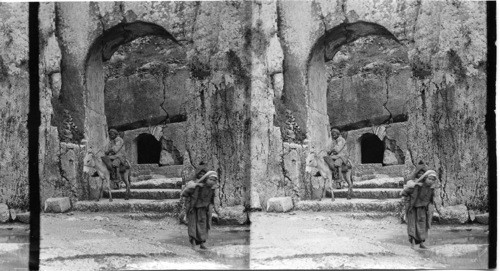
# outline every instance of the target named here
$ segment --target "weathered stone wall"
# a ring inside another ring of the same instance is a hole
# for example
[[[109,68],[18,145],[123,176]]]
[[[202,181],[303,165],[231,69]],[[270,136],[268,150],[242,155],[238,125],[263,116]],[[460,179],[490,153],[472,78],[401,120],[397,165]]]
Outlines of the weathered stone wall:
[[[364,76],[357,75],[350,77],[344,77],[330,81],[328,88],[327,105],[331,127],[347,126],[359,123],[364,126],[379,125],[397,116],[406,114],[406,105],[408,98],[408,81],[411,75],[410,68],[404,71],[388,77],[372,74]]]
[[[364,134],[368,133],[376,135],[381,141],[385,141],[390,140],[394,142],[396,148],[401,150],[402,154],[406,154],[408,150],[407,145],[408,136],[407,134],[408,130],[407,123],[403,122],[404,123],[396,123],[384,125],[369,127],[364,128],[355,130],[348,131],[346,138],[346,146],[348,150],[350,160],[351,160],[354,165],[358,165],[361,164],[361,145],[360,139]],[[398,164],[405,164],[405,159],[403,158]]]
[[[445,205],[464,204],[473,208],[487,208],[488,200],[488,171],[487,136],[485,128],[486,100],[486,2],[423,2],[420,7],[420,12],[415,24],[414,43],[409,55],[413,70],[412,87],[409,94],[413,97],[409,106],[409,147],[412,153],[413,161],[424,160],[437,170],[442,186],[440,197]]]
[[[187,147],[192,155],[191,160],[195,166],[203,161],[218,172],[221,180],[219,198],[220,202],[227,205],[248,204],[250,189],[250,113],[249,109],[251,80],[250,71],[250,55],[247,49],[252,39],[248,36],[251,22],[251,2],[200,2],[192,39],[193,47],[188,52],[193,80],[187,110],[188,114],[187,125],[188,142]]]
[[[396,87],[402,91],[397,95],[407,95],[409,102],[404,110],[398,100],[395,110],[409,113],[406,161],[412,165],[423,159],[439,172],[442,188],[438,193],[443,205],[464,203],[471,207],[485,207],[487,195],[487,164],[486,134],[484,122],[486,95],[485,65],[486,39],[485,2],[387,1],[345,1],[341,2],[319,1],[284,1],[278,3],[278,31],[284,55],[283,68],[284,88],[280,99],[273,104],[276,112],[271,109],[264,111],[261,121],[267,119],[267,123],[280,118],[284,108],[292,110],[299,126],[307,132],[310,147],[319,148],[330,139],[326,102],[325,67],[322,50],[313,51],[313,44],[329,30],[344,22],[354,23],[361,20],[375,23],[384,27],[397,37],[408,50],[409,65],[411,69],[411,79],[405,88]],[[262,143],[257,140],[251,146],[264,145],[269,153],[262,164],[269,165],[264,176],[274,180],[261,185],[259,191],[265,191],[265,187],[273,187],[281,177],[275,172],[274,159],[281,156],[282,150],[271,146],[280,146],[279,137],[271,136],[274,127],[266,126],[259,132],[268,132]],[[252,104],[262,101],[269,101],[269,97],[256,97],[252,95]],[[404,78],[398,85],[403,85]],[[257,172],[262,173],[261,167]]]
[[[29,85],[28,62],[29,47],[28,40],[28,3],[0,3],[0,16],[3,22],[0,26],[0,68],[0,119],[2,123],[0,127],[0,203],[6,203],[9,207],[27,209],[29,205],[28,156],[28,137],[27,122],[29,107]]]
[[[180,152],[181,155],[184,155],[188,143],[186,139],[187,139],[186,130],[187,127],[185,122],[180,122],[176,123],[170,123],[163,126],[162,135],[165,140],[171,140],[176,149]]]
[[[104,108],[104,100],[105,76],[100,47],[93,47],[94,51],[88,52],[96,38],[103,38],[103,32],[121,22],[134,22],[139,21],[150,22],[164,28],[178,40],[185,49],[191,79],[186,81],[184,97],[188,102],[182,105],[187,116],[186,148],[190,150],[192,164],[206,163],[213,169],[218,171],[221,179],[221,192],[218,200],[224,205],[246,204],[249,190],[249,134],[250,126],[248,104],[250,92],[250,80],[248,74],[250,61],[246,49],[249,43],[250,3],[229,2],[95,2],[93,3],[56,3],[52,11],[41,15],[41,20],[56,21],[55,25],[47,26],[42,38],[48,40],[54,34],[60,49],[60,65],[55,64],[52,70],[61,72],[61,81],[60,92],[48,89],[51,71],[46,71],[42,81],[45,85],[46,96],[51,98],[48,106],[54,107],[54,119],[46,122],[43,134],[47,135],[42,148],[53,150],[46,155],[45,174],[54,179],[62,180],[56,173],[60,166],[58,141],[49,141],[61,132],[63,110],[68,110],[79,130],[83,132],[89,146],[100,149],[107,140],[107,123]],[[47,47],[41,50],[47,55],[51,49]]]
[[[147,127],[131,130],[124,131],[123,134],[124,145],[126,150],[127,158],[133,164],[137,163],[138,156],[137,151],[137,138],[140,134],[144,134],[144,133],[153,135],[158,141],[165,140],[171,140],[174,147],[178,150],[181,155],[184,155],[186,148],[187,143],[188,145],[186,132],[188,127],[187,128],[186,122],[180,122],[178,123],[171,123],[159,126]]]
[[[105,109],[109,127],[127,126],[139,122],[145,123],[149,121],[153,126],[162,117],[179,115],[185,113],[185,109],[182,108],[187,91],[184,87],[186,79],[189,75],[189,71],[185,71],[183,75],[171,78],[167,78],[164,83],[166,86],[165,93],[161,93],[163,85],[158,82],[158,79],[150,75],[145,75],[143,79],[135,75],[108,81],[106,85]]]
[[[162,123],[167,118],[174,119],[185,116],[185,100],[189,91],[186,88],[191,75],[187,63],[186,48],[160,37],[146,36],[121,46],[109,61],[105,63],[106,76],[105,95],[105,111],[109,127],[116,127],[122,130],[127,129],[133,129],[147,125],[154,125]]]
[[[61,86],[62,82],[61,73],[61,58],[62,56],[56,32],[56,3],[41,3],[39,15],[41,19],[39,28],[40,32],[40,105],[41,114],[39,162],[40,178],[40,207],[42,207],[46,199],[52,197],[69,197],[73,201],[80,199],[89,199],[91,187],[95,188],[96,184],[91,185],[83,174],[83,158],[85,154],[85,146],[71,143],[60,142],[59,132],[56,126],[53,126],[55,116],[52,102],[54,98],[58,98],[61,92]],[[64,116],[58,116],[62,121]]]
[[[252,79],[251,86],[251,114],[252,118],[251,125],[251,172],[250,170],[252,194],[257,195],[261,205],[265,210],[267,201],[270,197],[289,195],[285,187],[292,187],[290,179],[286,179],[284,175],[284,162],[283,158],[285,154],[282,137],[282,133],[276,121],[276,112],[275,105],[281,101],[283,90],[283,52],[279,37],[277,5],[277,1],[260,1],[252,4],[252,23],[251,48],[252,66],[251,75]]]
[[[43,4],[42,9],[52,9],[46,13],[41,12],[42,49],[42,102],[46,103],[43,122],[44,176],[60,178],[61,166],[55,166],[62,151],[57,139],[63,117],[62,110],[67,109],[88,140],[97,146],[106,140],[107,124],[104,109],[105,80],[102,59],[98,53],[92,52],[92,62],[86,62],[91,44],[107,30],[121,22],[151,22],[169,31],[185,49],[186,66],[190,72],[190,78],[186,82],[186,102],[183,107],[186,113],[186,148],[194,165],[204,162],[218,171],[221,177],[220,203],[228,205],[246,204],[251,181],[263,204],[270,197],[284,195],[307,195],[297,172],[310,147],[321,148],[330,140],[327,98],[327,72],[324,48],[317,43],[327,32],[345,22],[353,23],[361,20],[375,23],[386,28],[407,47],[411,79],[405,90],[403,80],[396,79],[398,95],[409,97],[408,107],[402,108],[398,99],[393,109],[408,113],[406,159],[409,164],[424,160],[439,172],[442,187],[438,195],[444,205],[464,203],[471,207],[485,207],[487,195],[487,155],[484,122],[486,97],[485,62],[486,43],[485,34],[485,4],[481,2],[391,1],[348,1],[323,1],[187,2],[111,2]],[[310,145],[285,146],[283,126],[287,110],[291,110],[300,129],[306,133]],[[84,75],[88,63],[92,64],[92,73]],[[53,120],[50,115],[51,105],[54,109]]]

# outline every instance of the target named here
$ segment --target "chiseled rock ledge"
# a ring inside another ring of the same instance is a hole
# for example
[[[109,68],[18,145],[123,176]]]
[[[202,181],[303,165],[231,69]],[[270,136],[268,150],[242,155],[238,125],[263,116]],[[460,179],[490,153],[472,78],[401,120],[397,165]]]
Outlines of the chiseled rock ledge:
[[[375,211],[382,212],[399,212],[401,209],[402,203],[401,199],[387,199],[383,200],[371,199],[353,199],[349,200],[341,198],[337,199],[332,202],[330,198],[326,198],[321,201],[313,200],[308,200],[300,201],[295,205],[295,210],[310,211],[320,211],[343,212],[371,212]]]

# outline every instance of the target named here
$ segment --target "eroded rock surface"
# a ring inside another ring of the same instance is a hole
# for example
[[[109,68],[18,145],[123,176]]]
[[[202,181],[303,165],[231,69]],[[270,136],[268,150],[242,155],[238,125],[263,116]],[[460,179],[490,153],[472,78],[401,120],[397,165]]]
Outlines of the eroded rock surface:
[[[27,122],[29,107],[28,40],[28,3],[1,3],[0,12],[3,22],[0,26],[0,116],[2,123],[0,127],[0,202],[7,203],[12,207],[29,208],[28,157],[28,131]]]

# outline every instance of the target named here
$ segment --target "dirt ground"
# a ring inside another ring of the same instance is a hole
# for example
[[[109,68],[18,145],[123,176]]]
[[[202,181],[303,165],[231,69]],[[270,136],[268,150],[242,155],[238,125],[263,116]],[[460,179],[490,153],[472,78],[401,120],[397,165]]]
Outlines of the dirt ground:
[[[247,269],[249,254],[249,227],[230,227],[214,226],[209,235],[207,243],[209,250],[191,249],[187,236],[187,227],[178,223],[177,219],[169,217],[152,219],[143,216],[107,213],[80,213],[76,212],[68,214],[42,214],[41,219],[41,237],[40,270],[137,270],[182,269]]]
[[[154,270],[177,269],[385,269],[486,269],[488,262],[488,226],[476,224],[454,225],[433,225],[426,243],[430,249],[411,249],[406,235],[406,226],[394,217],[369,216],[343,213],[303,212],[280,213],[251,213],[252,226],[246,227],[215,226],[210,232],[207,251],[191,249],[188,242],[186,226],[179,224],[175,218],[111,213],[93,213],[41,214],[41,239],[40,270]],[[0,265],[7,270],[27,270],[29,246],[29,225],[11,224],[0,229]]]
[[[28,270],[29,252],[29,239],[30,227],[28,224],[14,223],[0,224],[0,270]]]
[[[294,212],[285,214],[257,213],[252,213],[250,268],[255,269],[405,269],[477,269],[488,268],[488,227],[477,224],[471,224],[455,226],[435,225],[431,228],[429,238],[426,242],[430,249],[411,249],[406,234],[406,225],[400,223],[399,219],[394,217],[376,218],[343,213],[329,213]]]

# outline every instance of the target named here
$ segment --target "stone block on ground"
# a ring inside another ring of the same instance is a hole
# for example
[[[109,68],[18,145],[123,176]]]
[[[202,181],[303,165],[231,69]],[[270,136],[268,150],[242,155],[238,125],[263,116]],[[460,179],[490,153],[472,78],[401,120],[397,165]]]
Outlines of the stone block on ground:
[[[74,208],[75,211],[88,212],[122,212],[143,213],[147,212],[154,213],[160,213],[179,214],[181,205],[179,199],[171,200],[156,200],[134,199],[129,200],[119,199],[113,199],[113,202],[110,202],[106,199],[101,199],[99,202],[95,201],[79,201],[75,203]]]
[[[48,198],[45,202],[45,207],[44,212],[49,213],[62,213],[67,211],[71,209],[71,203],[69,197],[62,197],[60,198]]]
[[[171,154],[165,150],[162,150],[160,156],[160,165],[174,165],[175,163],[175,162]]]
[[[339,198],[334,201],[327,199],[321,201],[313,200],[305,200],[298,202],[295,208],[296,210],[322,212],[390,212],[395,213],[400,212],[402,207],[402,203],[401,199],[386,199],[382,200],[376,199],[354,199],[348,200],[343,198]]]
[[[476,214],[475,218],[475,222],[476,221],[481,224],[488,225],[489,223],[489,213],[485,213],[483,214]]]
[[[9,209],[10,217],[11,221],[15,221],[17,217],[17,212],[13,209]]]
[[[470,221],[473,222],[475,221],[475,215],[476,217],[475,212],[474,210],[469,210],[468,212]]]
[[[251,205],[250,207],[252,211],[261,211],[262,209],[260,201],[260,197],[258,193],[256,191],[252,191],[251,198]]]
[[[1,203],[0,206],[0,223],[4,223],[8,222],[10,218],[10,214],[9,209],[7,205],[3,203]]]
[[[240,205],[236,206],[226,207],[219,207],[220,218],[219,216],[218,219],[218,224],[221,225],[243,225],[248,223],[248,215],[246,211],[245,213],[245,209],[244,206]],[[215,213],[213,217],[217,217]]]
[[[287,212],[293,209],[293,202],[291,197],[277,197],[273,198],[270,198],[267,202],[267,212]]]
[[[460,205],[450,206],[444,207],[440,209],[440,222],[442,223],[457,224],[462,224],[466,223],[469,219],[469,214],[466,206],[462,204]]]
[[[389,150],[385,150],[383,157],[383,164],[386,165],[397,165],[398,163],[398,161],[395,154],[391,151]]]
[[[28,224],[30,223],[30,212],[25,212],[23,213],[18,213],[17,216],[17,221]]]

